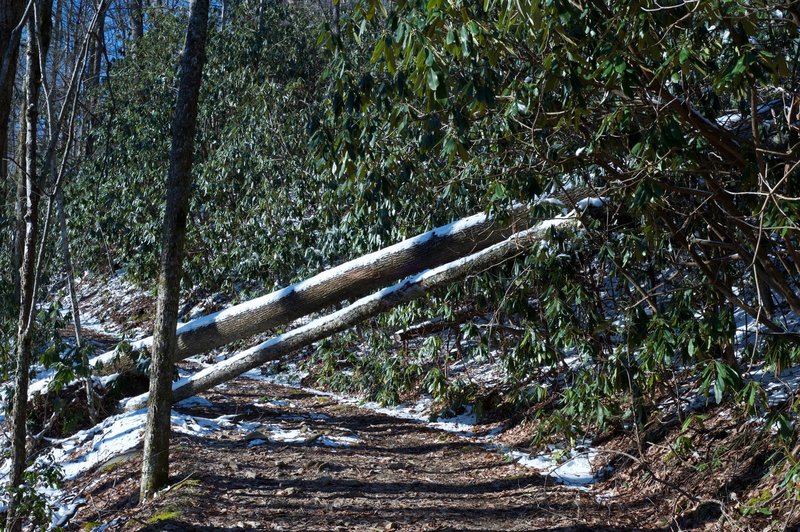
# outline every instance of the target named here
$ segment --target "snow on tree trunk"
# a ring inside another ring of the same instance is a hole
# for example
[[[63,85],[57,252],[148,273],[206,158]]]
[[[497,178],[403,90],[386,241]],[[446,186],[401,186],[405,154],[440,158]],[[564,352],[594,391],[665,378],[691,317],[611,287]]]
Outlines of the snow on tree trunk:
[[[192,321],[178,328],[176,356],[178,360],[265,332],[270,328],[282,325],[345,300],[361,297],[379,288],[428,268],[432,268],[480,250],[503,240],[530,223],[529,206],[516,205],[503,220],[481,214],[472,216],[413,237],[381,250],[342,264],[303,281],[266,295]],[[110,363],[118,354],[115,350],[92,359],[92,365]],[[152,337],[132,343],[133,349],[145,349],[152,344]]]
[[[573,213],[567,216],[543,222],[531,229],[517,233],[503,241],[478,252],[416,275],[385,289],[361,299],[338,311],[271,339],[173,384],[173,401],[180,401],[234,378],[269,361],[274,360],[355,325],[380,313],[423,296],[432,290],[449,285],[473,273],[483,271],[525,251],[531,244],[546,238],[553,227],[574,226],[577,219]],[[147,400],[147,393],[121,403],[121,407],[126,410],[134,410],[142,407]]]

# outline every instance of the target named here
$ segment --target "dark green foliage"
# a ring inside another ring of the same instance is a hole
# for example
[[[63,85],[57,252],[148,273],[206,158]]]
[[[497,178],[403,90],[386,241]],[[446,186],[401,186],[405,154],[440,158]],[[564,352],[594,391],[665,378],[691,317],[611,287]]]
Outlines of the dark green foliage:
[[[752,360],[764,359],[778,371],[793,363],[797,339],[779,315],[771,316],[759,297],[781,296],[789,302],[777,312],[798,311],[797,243],[796,167],[789,163],[799,135],[786,106],[796,105],[798,30],[790,14],[775,2],[742,3],[719,1],[650,11],[642,2],[478,2],[406,0],[391,5],[365,0],[350,14],[343,32],[327,41],[336,52],[327,73],[331,88],[329,112],[318,119],[312,138],[320,170],[330,169],[340,181],[335,193],[348,195],[353,203],[342,222],[353,228],[370,224],[375,235],[387,234],[385,216],[404,213],[392,227],[420,227],[444,212],[454,216],[480,206],[496,212],[513,200],[529,201],[542,192],[556,193],[569,208],[585,196],[607,196],[609,209],[595,217],[585,217],[582,232],[554,237],[504,270],[481,276],[429,301],[430,314],[407,315],[408,322],[441,315],[441,305],[471,300],[501,323],[510,319],[521,331],[501,334],[491,346],[504,360],[513,397],[522,404],[520,389],[545,368],[555,368],[559,413],[549,413],[552,427],[574,434],[587,427],[646,425],[649,410],[673,385],[677,366],[696,373],[697,384],[719,402],[728,394],[744,393],[751,408],[759,394],[742,386],[739,364],[733,358],[737,319],[763,319],[771,347],[757,346]],[[434,366],[420,384],[444,397],[444,373]],[[756,138],[752,134],[750,106],[757,107]],[[490,342],[478,342],[467,349],[479,355]],[[534,403],[544,399],[536,389],[527,395]],[[769,283],[756,286],[755,274]]]
[[[450,375],[448,368],[461,359],[494,360],[503,368],[502,402],[535,411],[544,428],[578,436],[590,429],[646,427],[653,408],[687,375],[717,402],[736,396],[750,413],[767,408],[761,389],[743,380],[741,363],[764,361],[777,372],[797,362],[797,341],[783,315],[800,310],[798,270],[797,126],[788,109],[796,109],[798,30],[777,2],[742,3],[719,0],[653,11],[637,0],[619,2],[402,0],[388,7],[376,0],[365,0],[345,13],[341,33],[318,33],[312,8],[270,4],[260,29],[251,4],[212,34],[202,100],[186,273],[189,282],[213,289],[260,285],[269,289],[483,208],[499,217],[513,201],[530,201],[546,193],[559,198],[568,209],[587,196],[607,197],[606,207],[585,214],[580,231],[554,230],[549,240],[521,254],[514,262],[373,320],[368,327],[321,343],[313,361],[320,381],[337,390],[354,389],[391,403],[415,389],[429,392],[443,405],[475,400],[481,394]],[[85,263],[125,267],[142,282],[152,279],[166,166],[168,121],[181,22],[163,15],[132,54],[114,65],[104,104],[96,151],[72,189],[73,231]],[[396,342],[393,332],[428,318],[448,319],[465,307],[473,314],[426,341]],[[734,359],[737,328],[746,316],[765,325],[758,344],[751,335],[744,360]],[[534,216],[546,220],[562,209],[545,203],[535,208]]]
[[[243,4],[230,23],[211,32],[199,114],[195,173],[185,269],[188,282],[215,288],[246,282],[284,283],[297,276],[307,262],[316,267],[320,257],[307,246],[314,229],[317,191],[305,157],[305,125],[318,102],[319,78],[323,57],[314,40],[316,32],[312,12],[304,8],[269,3],[261,28],[250,4]],[[104,119],[97,133],[97,150],[71,188],[72,228],[80,259],[96,266],[127,266],[130,276],[143,282],[152,279],[159,244],[171,111],[174,101],[175,71],[183,22],[172,15],[161,15],[136,48],[135,53],[115,63],[100,117]]]

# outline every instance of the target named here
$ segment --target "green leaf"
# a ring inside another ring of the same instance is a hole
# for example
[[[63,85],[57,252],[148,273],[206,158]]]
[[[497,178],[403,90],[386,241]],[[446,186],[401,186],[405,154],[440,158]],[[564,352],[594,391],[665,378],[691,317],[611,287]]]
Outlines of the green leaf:
[[[436,91],[439,85],[439,80],[438,75],[435,70],[429,68],[427,75],[427,82],[429,87],[432,91]]]
[[[371,61],[373,63],[377,62],[379,58],[383,55],[385,48],[386,44],[384,39],[378,39],[372,54]]]
[[[432,11],[440,8],[443,2],[443,0],[429,0],[427,4],[427,11],[430,12]]]
[[[690,55],[688,48],[684,47],[680,50],[679,57],[679,64],[683,64],[689,59]]]

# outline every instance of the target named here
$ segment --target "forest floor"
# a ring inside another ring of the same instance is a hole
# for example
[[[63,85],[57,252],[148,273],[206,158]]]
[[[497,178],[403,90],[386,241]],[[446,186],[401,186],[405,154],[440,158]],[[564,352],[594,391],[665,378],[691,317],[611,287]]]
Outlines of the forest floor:
[[[502,453],[452,433],[429,428],[423,424],[376,413],[301,390],[240,378],[221,390],[206,395],[206,402],[180,409],[183,414],[205,417],[232,416],[233,426],[204,437],[176,433],[172,449],[172,488],[145,505],[137,506],[140,450],[81,477],[78,489],[87,500],[68,528],[80,529],[113,522],[106,530],[127,529],[166,530],[519,530],[616,530],[646,525],[665,525],[649,504],[611,504],[591,491],[555,484],[551,479],[504,457]]]
[[[226,419],[232,423],[203,435],[173,433],[171,487],[146,504],[137,505],[141,448],[114,458],[64,486],[65,490],[79,493],[86,501],[71,521],[66,530],[566,530],[794,529],[786,517],[734,523],[725,519],[724,509],[701,499],[706,495],[735,490],[734,484],[756,487],[764,465],[763,457],[742,461],[742,469],[725,466],[701,474],[687,463],[675,468],[656,455],[652,470],[630,462],[606,480],[583,489],[562,485],[481,442],[410,420],[399,419],[298,389],[242,377],[177,409],[188,420]],[[652,480],[655,474],[679,483],[676,487]],[[623,442],[618,439],[606,443],[608,452]],[[691,501],[679,492],[686,489],[699,499]]]

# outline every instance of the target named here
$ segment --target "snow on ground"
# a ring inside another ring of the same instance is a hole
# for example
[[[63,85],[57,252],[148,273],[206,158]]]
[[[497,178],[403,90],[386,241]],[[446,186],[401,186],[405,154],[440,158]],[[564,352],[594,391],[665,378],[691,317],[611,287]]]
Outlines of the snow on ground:
[[[246,372],[241,376],[254,380],[261,380],[273,384],[294,387],[298,387],[304,378],[308,376],[308,373],[300,368],[296,362],[292,362],[283,367],[278,363],[274,362],[269,364]]]
[[[550,452],[534,455],[514,450],[506,450],[504,454],[521,465],[535,469],[565,485],[576,487],[584,487],[597,482],[598,478],[593,461],[597,456],[597,452],[591,448],[580,447],[567,451],[554,448]]]
[[[145,334],[141,329],[123,330],[123,324],[116,323],[107,316],[108,312],[103,303],[112,302],[116,308],[124,308],[134,303],[142,297],[142,290],[126,280],[126,270],[120,269],[98,287],[85,281],[89,280],[88,273],[84,274],[84,278],[75,280],[79,299],[82,300],[91,299],[94,305],[83,304],[81,314],[81,327],[105,334],[119,335],[125,332],[129,337],[140,338]],[[64,295],[62,302],[62,312],[68,313],[70,308],[68,295]]]
[[[763,364],[759,366],[745,374],[745,377],[759,383],[766,393],[769,406],[772,407],[787,402],[800,388],[800,367],[788,368],[784,370],[776,376],[773,371],[764,370]]]
[[[63,480],[73,480],[98,467],[108,467],[119,461],[126,460],[136,453],[141,444],[146,417],[146,410],[142,409],[108,418],[94,427],[79,432],[67,438],[50,441],[50,452],[37,460],[38,465],[56,464],[60,469]],[[172,411],[172,431],[179,433],[201,436],[206,436],[219,431],[236,427],[230,416],[223,416],[213,419],[187,415]],[[74,494],[55,489],[38,488],[39,493],[47,499],[54,510],[50,528],[62,526],[74,515],[78,507],[86,502]],[[9,473],[10,463],[7,459],[0,468],[0,483],[4,483]],[[203,399],[186,401],[195,405],[208,403]]]
[[[208,408],[213,407],[213,403],[205,398],[194,396],[176,403],[176,406],[180,408],[184,408],[203,407]]]
[[[259,427],[258,431],[252,434],[247,446],[252,447],[272,442],[303,444],[318,444],[330,447],[348,447],[359,444],[362,440],[354,434],[322,434],[302,429],[287,429],[278,424],[274,424],[270,423]]]

